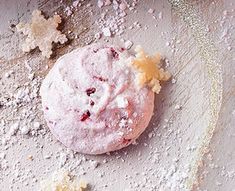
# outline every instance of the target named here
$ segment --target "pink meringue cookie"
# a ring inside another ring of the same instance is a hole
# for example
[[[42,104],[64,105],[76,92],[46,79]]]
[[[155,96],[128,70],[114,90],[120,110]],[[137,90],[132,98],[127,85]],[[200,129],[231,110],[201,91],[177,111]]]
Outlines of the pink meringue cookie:
[[[88,154],[100,154],[120,149],[127,146],[137,139],[142,132],[146,129],[153,113],[154,101],[154,93],[149,89],[145,87],[140,88],[135,81],[137,72],[130,64],[133,58],[125,49],[115,46],[96,44],[77,49],[59,58],[43,82],[40,91],[45,119],[51,131],[58,140],[68,147],[75,151]]]

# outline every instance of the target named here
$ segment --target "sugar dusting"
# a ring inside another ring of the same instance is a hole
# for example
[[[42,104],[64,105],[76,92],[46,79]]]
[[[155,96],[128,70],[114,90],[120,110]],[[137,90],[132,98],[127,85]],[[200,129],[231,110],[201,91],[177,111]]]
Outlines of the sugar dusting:
[[[222,78],[221,65],[217,57],[218,51],[213,41],[209,36],[205,25],[193,7],[188,4],[183,0],[179,0],[175,1],[173,0],[169,0],[173,7],[184,21],[190,28],[199,48],[200,46],[200,54],[202,59],[205,63],[207,67],[209,79],[210,79],[210,115],[211,115],[208,127],[203,138],[200,146],[197,150],[198,154],[198,158],[193,161],[194,165],[191,171],[191,175],[189,178],[188,185],[191,190],[193,186],[197,181],[197,174],[198,166],[200,165],[202,158],[205,153],[208,146],[213,135],[217,121],[220,109],[222,98]]]

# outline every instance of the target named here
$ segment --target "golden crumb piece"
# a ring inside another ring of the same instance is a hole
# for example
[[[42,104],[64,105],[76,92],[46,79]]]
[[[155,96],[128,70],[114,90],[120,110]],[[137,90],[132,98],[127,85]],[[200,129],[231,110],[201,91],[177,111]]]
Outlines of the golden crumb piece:
[[[45,19],[40,10],[34,10],[32,14],[32,18],[31,23],[19,23],[16,27],[18,32],[22,32],[24,35],[28,35],[25,41],[22,45],[22,49],[24,52],[28,52],[33,49],[37,47],[39,47],[40,51],[41,51],[43,56],[49,58],[52,53],[52,44],[53,42],[57,43],[59,42],[62,44],[66,42],[67,40],[66,36],[60,32],[57,28],[59,24],[60,22],[61,24],[61,18],[59,15],[55,15],[51,18],[47,19]]]
[[[79,184],[80,190],[78,191],[83,191],[87,188],[87,184],[84,180],[80,180]]]
[[[132,64],[139,72],[139,74],[137,76],[138,83],[142,88],[142,86],[147,85],[151,88],[153,92],[158,93],[159,93],[161,88],[160,81],[167,81],[171,76],[169,72],[165,71],[164,70],[164,69],[160,67],[160,63],[161,57],[159,53],[153,56],[150,56],[146,54],[141,46],[136,46],[135,50],[136,52],[135,59],[133,59]]]
[[[62,171],[54,172],[52,175],[52,176],[45,180],[41,182],[41,191],[85,191],[86,187],[87,189],[87,184],[85,181],[81,181],[78,183],[75,177],[72,178],[68,172],[61,170]]]
[[[27,159],[32,161],[33,160],[33,156],[32,155],[28,155]]]

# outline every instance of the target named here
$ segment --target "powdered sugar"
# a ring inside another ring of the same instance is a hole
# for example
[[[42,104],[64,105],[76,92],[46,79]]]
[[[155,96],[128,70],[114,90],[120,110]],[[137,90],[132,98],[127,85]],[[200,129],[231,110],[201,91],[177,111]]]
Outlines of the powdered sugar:
[[[102,29],[102,31],[103,35],[107,37],[111,37],[111,32],[109,27],[106,27]]]

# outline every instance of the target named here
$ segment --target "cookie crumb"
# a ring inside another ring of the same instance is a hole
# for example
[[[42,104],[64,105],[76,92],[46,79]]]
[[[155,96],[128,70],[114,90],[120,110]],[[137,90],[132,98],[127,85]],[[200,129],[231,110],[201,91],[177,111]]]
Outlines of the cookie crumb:
[[[40,191],[50,191],[54,190],[72,191],[85,191],[85,188],[86,190],[88,184],[83,180],[80,180],[78,184],[78,182],[76,177],[75,176],[71,176],[69,172],[63,170],[59,170],[59,171],[54,172],[49,178],[41,182],[40,187],[41,185],[41,187]]]
[[[31,161],[33,160],[33,156],[32,155],[28,155],[27,159]]]

